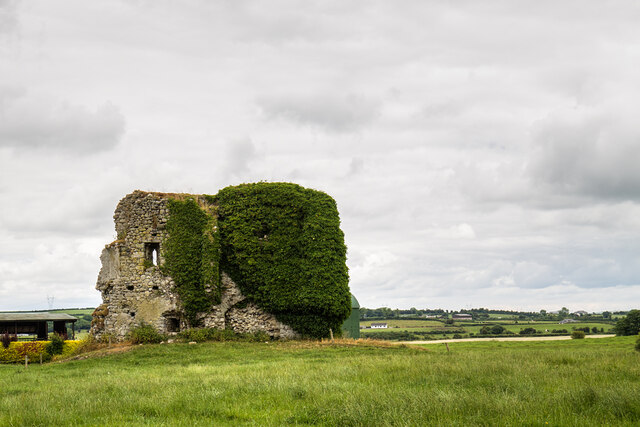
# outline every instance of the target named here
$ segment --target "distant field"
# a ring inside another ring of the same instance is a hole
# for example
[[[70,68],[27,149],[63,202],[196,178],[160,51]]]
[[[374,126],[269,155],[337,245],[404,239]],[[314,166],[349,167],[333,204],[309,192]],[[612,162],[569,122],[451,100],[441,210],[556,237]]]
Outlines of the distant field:
[[[83,308],[81,309],[60,309],[42,310],[38,310],[35,312],[39,312],[62,313],[66,313],[72,315],[77,315],[86,314],[90,315],[94,312],[94,308]],[[8,313],[15,312],[17,311],[0,311],[0,313]],[[31,311],[22,311],[25,312],[33,312]]]
[[[373,323],[387,323],[388,326],[393,327],[407,328],[422,327],[433,327],[442,326],[445,324],[441,321],[433,320],[412,320],[395,319],[391,320],[385,320],[363,321],[359,322],[361,326],[369,326]]]
[[[423,333],[444,331],[449,333],[449,335],[434,335],[430,338],[437,339],[450,337],[455,333],[465,336],[471,334],[478,336],[483,326],[492,326],[498,324],[514,334],[518,334],[522,329],[529,328],[534,328],[540,333],[551,333],[555,330],[567,330],[566,334],[570,334],[575,328],[594,327],[598,328],[598,333],[606,333],[611,332],[614,325],[612,323],[582,322],[564,324],[560,324],[556,321],[538,321],[492,320],[481,322],[455,321],[453,325],[445,325],[443,321],[424,320],[426,321],[416,320],[389,319],[384,321],[372,321],[377,323],[387,323],[388,328],[384,329],[362,329],[360,334],[366,337],[374,337],[378,336],[388,339],[404,340],[409,338],[396,337],[390,336],[385,338],[385,333],[390,332],[398,332]],[[360,326],[368,326],[373,322],[371,321],[361,321]]]
[[[315,424],[331,426],[408,425],[550,425],[573,426],[596,425],[634,426],[640,424],[640,353],[633,350],[634,336],[602,339],[515,343],[509,342],[450,343],[448,353],[444,345],[425,348],[327,345],[310,342],[254,343],[220,343],[137,346],[129,352],[91,359],[39,366],[0,365],[0,425],[170,425],[174,426]]]
[[[490,313],[492,314],[488,314],[490,320],[509,320],[509,319],[513,320],[517,320],[517,315],[505,314],[498,314]]]
[[[66,313],[72,315],[79,315],[86,314],[91,315],[95,309],[96,308],[86,308],[82,309],[63,309],[49,310],[49,312],[59,312]]]
[[[361,330],[367,333],[376,334],[383,333],[386,331],[402,331],[419,332],[442,331],[449,331],[458,330],[461,328],[455,327],[444,327],[443,325],[439,327],[423,328],[402,328],[380,329],[371,329]]]

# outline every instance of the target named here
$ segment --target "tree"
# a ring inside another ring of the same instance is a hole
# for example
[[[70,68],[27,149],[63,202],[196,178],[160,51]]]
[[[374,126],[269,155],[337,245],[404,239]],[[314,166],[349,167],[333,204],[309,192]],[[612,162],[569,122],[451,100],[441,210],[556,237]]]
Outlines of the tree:
[[[603,319],[610,319],[611,317],[611,312],[609,311],[604,311],[602,314]]]
[[[505,328],[503,326],[499,325],[494,325],[491,329],[491,333],[495,335],[497,335],[502,334],[505,330]]]
[[[635,309],[630,311],[625,317],[619,320],[616,324],[614,328],[616,335],[621,336],[637,335],[640,331],[640,310]]]

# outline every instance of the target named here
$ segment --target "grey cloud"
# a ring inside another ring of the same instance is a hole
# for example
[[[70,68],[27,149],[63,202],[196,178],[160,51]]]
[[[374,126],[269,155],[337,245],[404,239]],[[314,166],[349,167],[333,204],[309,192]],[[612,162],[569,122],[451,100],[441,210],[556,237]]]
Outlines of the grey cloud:
[[[346,36],[353,24],[337,13],[337,8],[327,7],[324,3],[321,8],[311,2],[304,8],[282,8],[278,14],[272,14],[273,6],[256,2],[243,9],[238,9],[234,6],[235,12],[241,15],[241,21],[252,23],[236,29],[236,38],[240,40],[265,42],[277,44],[303,41],[334,40]]]
[[[379,114],[380,107],[379,102],[352,94],[343,95],[323,94],[314,94],[312,95],[291,95],[266,97],[258,100],[258,105],[267,118],[281,119],[304,126],[309,126],[329,132],[341,133],[360,130],[373,121]]]
[[[561,194],[586,196],[607,199],[640,201],[640,169],[637,164],[637,160],[640,156],[640,132],[624,114],[624,110],[608,113],[583,109],[575,109],[555,113],[537,125],[535,131],[535,147],[529,173],[535,183]]]
[[[229,174],[239,177],[243,176],[249,172],[249,163],[258,157],[255,145],[253,143],[249,137],[228,142],[226,149],[226,168]]]
[[[0,0],[0,35],[10,33],[16,29],[18,22],[16,9],[17,1],[13,0]]]
[[[353,157],[351,160],[348,171],[347,176],[351,176],[356,175],[362,172],[364,168],[364,162],[363,158],[359,157]]]
[[[117,107],[110,103],[106,103],[92,111],[84,107],[64,102],[58,102],[43,96],[33,96],[26,92],[13,87],[0,90],[0,114],[3,118],[0,122],[0,147],[30,148],[79,153],[89,153],[109,150],[119,143],[125,129],[125,120]]]

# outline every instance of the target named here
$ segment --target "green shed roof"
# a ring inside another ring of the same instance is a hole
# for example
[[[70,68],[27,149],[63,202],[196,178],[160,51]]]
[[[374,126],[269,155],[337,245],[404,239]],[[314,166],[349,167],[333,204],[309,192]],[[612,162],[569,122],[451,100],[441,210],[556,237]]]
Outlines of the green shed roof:
[[[65,313],[56,313],[54,314],[46,312],[18,313],[12,312],[14,313],[0,313],[0,321],[66,321],[73,322],[77,321],[77,318],[72,316]]]
[[[359,310],[360,306],[359,303],[353,294],[351,294],[351,308],[358,308]]]

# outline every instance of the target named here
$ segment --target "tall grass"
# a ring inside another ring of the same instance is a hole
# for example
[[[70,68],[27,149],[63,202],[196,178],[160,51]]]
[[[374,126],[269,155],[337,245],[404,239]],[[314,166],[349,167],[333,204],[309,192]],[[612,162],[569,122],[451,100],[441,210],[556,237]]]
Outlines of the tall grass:
[[[137,346],[130,351],[104,357],[38,366],[0,366],[0,425],[231,425],[246,424],[269,425],[299,424],[342,425],[534,425],[638,425],[640,421],[640,353],[634,350],[635,336],[595,340],[513,343],[491,342],[449,344],[450,352],[442,345],[425,348],[298,342],[268,343],[238,342]]]

